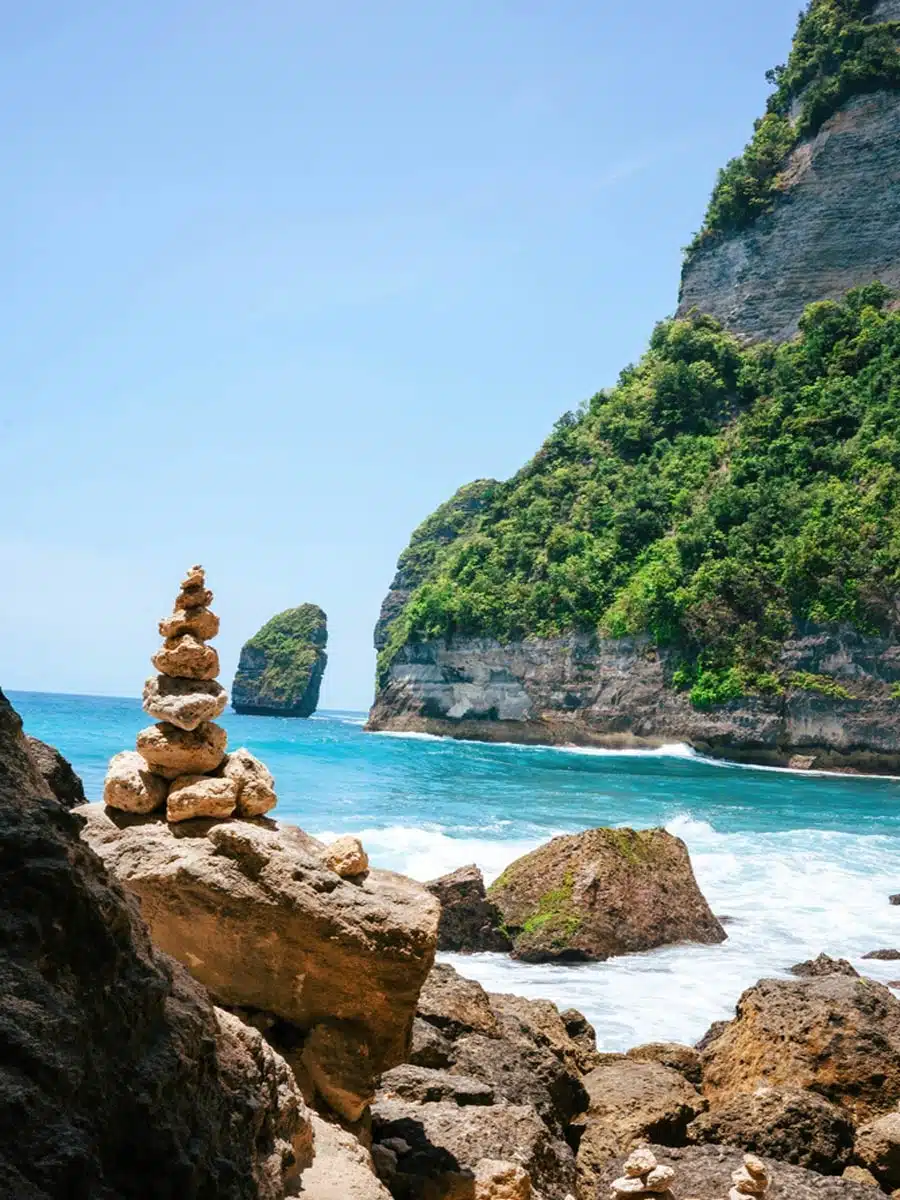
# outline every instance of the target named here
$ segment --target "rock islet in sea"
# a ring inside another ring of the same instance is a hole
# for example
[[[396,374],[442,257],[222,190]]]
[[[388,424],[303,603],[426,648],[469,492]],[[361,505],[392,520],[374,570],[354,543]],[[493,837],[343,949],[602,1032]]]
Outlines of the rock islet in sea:
[[[224,711],[229,697],[217,679],[220,667],[217,651],[207,643],[219,633],[219,617],[209,608],[213,598],[202,567],[193,565],[182,582],[171,615],[161,620],[158,629],[165,640],[151,660],[158,673],[145,682],[142,707],[157,723],[138,732],[136,750],[119,752],[110,762],[104,786],[104,801],[109,807],[143,815],[166,807],[167,820],[175,822],[197,817],[215,818],[259,816],[273,808],[277,801],[273,778],[264,765],[243,747],[228,754],[226,730],[214,721]]]

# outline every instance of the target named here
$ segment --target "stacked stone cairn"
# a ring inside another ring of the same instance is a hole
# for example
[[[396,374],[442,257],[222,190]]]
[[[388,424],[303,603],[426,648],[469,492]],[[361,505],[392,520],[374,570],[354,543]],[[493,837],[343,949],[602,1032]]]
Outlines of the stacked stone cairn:
[[[612,1183],[611,1200],[632,1200],[645,1197],[655,1200],[674,1200],[671,1186],[676,1173],[672,1167],[658,1164],[658,1160],[647,1145],[635,1149],[624,1164],[624,1175]]]
[[[744,1165],[733,1173],[732,1178],[733,1186],[729,1193],[729,1200],[763,1200],[767,1196],[770,1183],[769,1171],[763,1162],[753,1154],[745,1154],[744,1159]]]
[[[139,732],[135,751],[122,751],[110,761],[104,787],[104,802],[110,807],[133,813],[148,814],[164,807],[170,823],[193,818],[259,817],[277,803],[273,778],[264,765],[244,748],[226,754],[227,732],[213,721],[226,707],[228,696],[218,680],[219,662],[217,651],[206,643],[218,634],[220,620],[209,608],[212,598],[201,566],[193,566],[183,581],[172,614],[160,621],[159,630],[165,641],[151,660],[158,673],[147,680],[143,693],[143,709],[158,722]]]

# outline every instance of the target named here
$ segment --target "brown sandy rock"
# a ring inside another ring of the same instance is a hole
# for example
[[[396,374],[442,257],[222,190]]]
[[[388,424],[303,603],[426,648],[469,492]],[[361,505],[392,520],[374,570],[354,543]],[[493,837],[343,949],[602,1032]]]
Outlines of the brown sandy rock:
[[[73,768],[70,762],[55,748],[29,735],[25,735],[29,753],[37,769],[55,797],[67,809],[85,802],[86,798],[82,781]]]
[[[218,654],[214,647],[204,644],[191,634],[187,633],[180,636],[166,638],[162,647],[153,655],[151,660],[154,666],[161,674],[173,677],[207,681],[215,679],[220,670]]]
[[[374,1097],[376,1088],[376,1071],[373,1065],[368,1030],[361,1023],[349,1020],[329,1019],[314,1025],[303,1044],[300,1060],[305,1076],[311,1081],[317,1092],[334,1111],[351,1123],[359,1121]]]
[[[859,1164],[868,1169],[885,1190],[900,1188],[900,1112],[892,1111],[860,1126],[857,1131],[854,1152]]]
[[[763,980],[742,994],[733,1019],[703,1053],[703,1088],[712,1108],[719,1108],[736,1095],[751,1094],[763,1086],[813,1090],[840,1107],[856,1122],[864,1121],[900,1100],[900,1003],[886,987],[873,981],[844,973],[785,980]]]
[[[736,1148],[708,1145],[673,1148],[653,1143],[650,1148],[661,1163],[675,1169],[677,1196],[696,1200],[725,1200],[732,1185],[732,1175],[743,1167],[744,1153]],[[872,1200],[872,1190],[839,1178],[823,1176],[808,1170],[769,1159],[762,1159],[771,1181],[765,1200]],[[607,1163],[597,1178],[596,1191],[583,1195],[579,1192],[579,1200],[600,1200],[607,1195],[613,1181],[623,1173],[624,1159],[618,1158]]]
[[[476,1164],[474,1175],[474,1200],[531,1200],[533,1195],[530,1176],[520,1165],[506,1161],[490,1159],[483,1159]]]
[[[676,1043],[649,1043],[629,1049],[626,1053],[626,1057],[638,1061],[654,1061],[680,1073],[691,1083],[700,1086],[702,1074],[701,1056],[696,1048]]]
[[[679,1073],[656,1062],[635,1061],[626,1058],[601,1064],[583,1080],[589,1096],[589,1109],[581,1121],[584,1127],[577,1154],[579,1194],[592,1197],[609,1160],[629,1151],[642,1142],[652,1140],[674,1145],[686,1143],[688,1125],[706,1109],[706,1102],[697,1090]]]
[[[322,855],[322,861],[331,870],[343,878],[353,878],[365,874],[369,868],[368,858],[360,840],[352,836],[346,835],[338,838],[326,847]]]
[[[218,771],[225,778],[233,781],[237,788],[237,814],[244,817],[253,817],[262,815],[276,806],[277,802],[273,777],[264,764],[245,748],[241,747],[227,754]]]
[[[112,873],[141,899],[155,943],[183,962],[224,1004],[269,1012],[308,1037],[302,1064],[309,1068],[309,1041],[329,1047],[322,1071],[331,1095],[343,1086],[360,1102],[368,1097],[354,1070],[346,1079],[335,1077],[334,1064],[340,1060],[334,1044],[342,1039],[350,1054],[360,1058],[364,1044],[372,1078],[405,1060],[418,993],[434,959],[439,912],[437,903],[419,884],[389,872],[373,871],[351,884],[321,865],[321,845],[295,827],[237,820],[215,823],[198,820],[173,827],[157,820],[121,817],[113,821],[99,805],[81,808],[86,822],[83,836],[103,859]]]
[[[207,722],[190,731],[183,730],[166,722],[161,722],[141,730],[136,739],[137,750],[154,773],[170,780],[182,775],[207,773],[216,769],[223,760],[227,743],[227,732],[215,723]]]
[[[165,805],[168,791],[167,781],[151,771],[143,757],[135,751],[122,751],[110,760],[104,784],[103,803],[112,808],[131,813],[144,814],[152,812]]]
[[[594,1027],[578,1009],[571,1008],[560,1013],[560,1017],[566,1029],[567,1034],[577,1049],[580,1056],[580,1065],[582,1072],[586,1074],[597,1065],[597,1054],[596,1033]]]
[[[843,1172],[841,1178],[866,1187],[870,1189],[870,1197],[871,1195],[871,1189],[876,1189],[880,1193],[878,1181],[872,1173],[862,1166],[856,1165],[850,1165]]]
[[[854,1128],[846,1113],[814,1092],[777,1088],[761,1088],[754,1093],[734,1095],[724,1103],[699,1116],[688,1128],[688,1137],[693,1142],[727,1144],[826,1174],[838,1174],[849,1161],[853,1148]]]
[[[305,1200],[390,1200],[390,1194],[375,1174],[370,1154],[351,1133],[313,1113],[312,1120],[315,1136],[315,1160],[302,1176],[302,1195]]]
[[[187,731],[192,731],[205,722],[212,720],[223,712],[227,704],[227,693],[218,681],[172,678],[163,674],[147,679],[143,691],[143,710],[156,720],[169,723]]]
[[[439,930],[439,951],[470,952],[489,951],[508,952],[513,944],[501,929],[502,917],[497,906],[487,899],[483,875],[478,867],[472,864],[427,883],[426,887],[441,903],[441,918]]]
[[[220,618],[208,608],[198,607],[187,609],[177,609],[170,615],[159,621],[159,633],[164,639],[177,638],[185,634],[190,634],[200,641],[206,641],[216,637],[220,629]]]
[[[213,597],[212,592],[201,585],[182,588],[176,598],[174,606],[176,610],[188,610],[208,607],[212,603]]]
[[[237,786],[233,779],[218,778],[201,775],[184,775],[176,778],[170,785],[166,806],[167,821],[176,822],[198,818],[226,818],[234,813],[237,802]]]
[[[597,960],[683,941],[718,943],[727,937],[698,888],[685,844],[664,830],[598,829],[556,838],[514,862],[489,889],[488,896],[498,906],[514,944],[513,955],[526,961]]]
[[[186,573],[185,578],[181,581],[180,588],[185,589],[196,588],[205,586],[205,571],[201,565],[197,564],[189,568]]]
[[[406,1063],[387,1072],[381,1077],[380,1090],[384,1097],[390,1099],[399,1098],[427,1103],[451,1100],[459,1105],[491,1105],[495,1099],[494,1090],[481,1080],[457,1072],[419,1067]]]
[[[802,977],[819,977],[837,974],[841,974],[853,977],[859,977],[859,973],[847,959],[833,959],[822,952],[817,958],[799,963],[789,969],[792,974]]]
[[[21,732],[21,722],[0,692],[0,1020],[6,1052],[0,1056],[0,1195],[18,1200],[53,1200],[74,1196],[134,1200],[154,1196],[226,1197],[230,1200],[280,1200],[294,1171],[292,1148],[304,1166],[310,1154],[307,1112],[284,1062],[254,1033],[214,1010],[204,990],[182,968],[154,948],[134,902],[110,878],[99,859],[78,837],[83,819],[61,806],[35,768]]]
[[[563,1200],[574,1188],[574,1159],[569,1145],[554,1136],[530,1106],[501,1103],[489,1106],[459,1106],[451,1101],[424,1103],[379,1096],[373,1108],[373,1135],[377,1143],[398,1139],[410,1146],[408,1152],[398,1156],[391,1191],[407,1200],[463,1200],[477,1195],[474,1182],[479,1164],[485,1159],[512,1161],[528,1174],[534,1189],[546,1200]]]
[[[490,1037],[499,1037],[499,1028],[488,995],[478,982],[462,977],[448,964],[436,964],[421,989],[417,1010],[418,1016],[451,1037],[456,1037],[465,1033],[478,1033]]]

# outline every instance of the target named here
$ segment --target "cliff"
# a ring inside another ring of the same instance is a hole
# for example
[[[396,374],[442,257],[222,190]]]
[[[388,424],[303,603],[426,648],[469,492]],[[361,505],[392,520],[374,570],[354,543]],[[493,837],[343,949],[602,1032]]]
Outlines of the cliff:
[[[746,151],[722,170],[704,227],[689,249],[682,276],[678,312],[681,317],[695,309],[707,313],[747,338],[781,340],[795,335],[804,308],[817,300],[839,299],[855,286],[877,279],[892,287],[900,286],[900,100],[900,62],[897,51],[900,16],[899,0],[883,0],[877,4],[855,0],[817,0],[802,17],[795,46],[787,65],[769,74],[779,86]]]
[[[236,712],[245,714],[308,717],[315,712],[326,664],[327,618],[322,609],[313,604],[305,604],[276,615],[259,630],[242,648],[232,690],[232,705]]]

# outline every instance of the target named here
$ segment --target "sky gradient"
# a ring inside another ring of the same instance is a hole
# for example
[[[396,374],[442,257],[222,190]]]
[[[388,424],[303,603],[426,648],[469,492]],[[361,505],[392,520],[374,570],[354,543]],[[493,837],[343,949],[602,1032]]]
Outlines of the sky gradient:
[[[329,613],[330,639],[322,707],[363,709],[371,702],[374,666],[370,635],[398,556],[415,525],[461,484],[477,477],[507,477],[532,455],[558,416],[607,384],[642,351],[654,323],[675,309],[681,250],[698,226],[718,167],[743,147],[766,100],[765,69],[786,58],[798,0],[646,2],[638,6],[567,0],[353,0],[157,1],[154,5],[36,0],[28,6],[0,5],[2,220],[0,463],[6,501],[0,536],[0,687],[137,696],[149,671],[158,618],[168,610],[185,566],[204,563],[222,621],[223,682],[230,684],[241,643],[276,611],[311,600]]]

